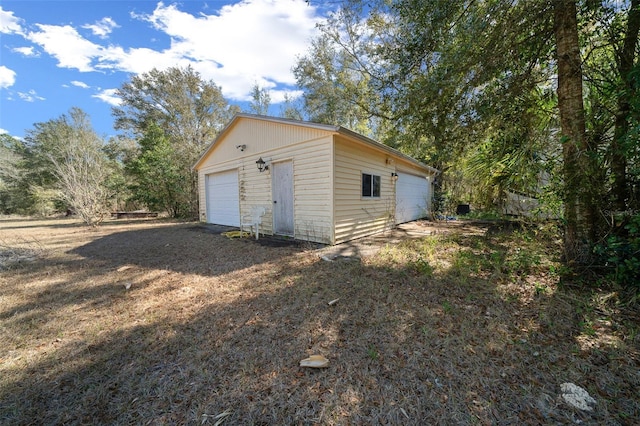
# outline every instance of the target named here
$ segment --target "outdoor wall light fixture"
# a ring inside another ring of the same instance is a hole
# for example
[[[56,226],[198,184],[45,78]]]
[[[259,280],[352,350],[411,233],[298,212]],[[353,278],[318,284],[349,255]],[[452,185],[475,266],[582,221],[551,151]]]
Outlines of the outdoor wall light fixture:
[[[236,149],[240,149],[238,150],[243,151],[246,149],[246,144],[240,144],[242,145],[238,145],[237,144]]]
[[[392,172],[391,174],[392,180],[397,181],[398,179],[398,174],[396,172]]]
[[[256,162],[259,172],[263,172],[269,169],[269,167],[264,160],[260,157]]]

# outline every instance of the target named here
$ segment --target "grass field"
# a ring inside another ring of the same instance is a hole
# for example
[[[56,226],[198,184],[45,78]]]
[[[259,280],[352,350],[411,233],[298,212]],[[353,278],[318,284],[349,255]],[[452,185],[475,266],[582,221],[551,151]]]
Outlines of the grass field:
[[[38,220],[0,217],[0,424],[154,424],[301,425],[550,424],[640,424],[640,327],[636,310],[622,309],[613,293],[580,290],[560,285],[559,243],[551,231],[505,231],[479,227],[476,233],[448,230],[386,246],[371,256],[324,261],[310,245],[265,246],[252,239],[229,239],[199,224],[164,221],[110,221],[94,231],[72,219]],[[561,396],[560,385],[568,381],[586,389],[596,402],[590,411],[573,408]],[[301,369],[298,361],[316,353],[330,359],[328,369]]]

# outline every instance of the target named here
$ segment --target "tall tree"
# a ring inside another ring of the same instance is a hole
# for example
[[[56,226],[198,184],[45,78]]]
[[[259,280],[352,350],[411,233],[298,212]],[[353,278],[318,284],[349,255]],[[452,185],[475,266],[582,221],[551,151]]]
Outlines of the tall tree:
[[[358,25],[353,14],[345,9],[336,14],[330,22],[324,26],[322,35],[313,41],[307,55],[300,57],[293,70],[298,85],[303,91],[303,104],[304,112],[311,121],[335,125],[342,125],[365,135],[376,137],[379,133],[379,124],[381,99],[372,86],[372,77],[364,63],[360,61],[360,57],[366,55],[362,49],[368,49],[368,44],[364,42],[364,37],[357,32],[361,29],[352,27]]]
[[[64,116],[44,122],[34,123],[33,128],[27,131],[24,139],[12,144],[12,151],[19,159],[17,163],[18,175],[11,183],[12,201],[12,209],[14,213],[33,215],[46,215],[65,210],[70,207],[61,195],[58,177],[55,171],[54,160],[58,162],[64,161],[64,147],[67,138],[70,133],[68,120],[68,116]]]
[[[616,51],[616,60],[620,82],[617,99],[617,110],[615,116],[615,132],[611,147],[611,164],[614,181],[612,190],[615,201],[615,207],[619,210],[624,210],[629,207],[630,197],[630,188],[627,181],[627,160],[634,143],[634,136],[630,134],[631,124],[632,104],[640,95],[640,88],[638,82],[639,78],[636,74],[640,73],[640,67],[638,51],[640,27],[640,0],[632,0],[628,14],[627,23],[621,45],[618,44]],[[615,35],[612,42],[616,43]]]
[[[289,94],[285,94],[283,103],[281,106],[280,116],[286,118],[296,120],[304,120],[304,113],[301,104],[300,99],[296,98]]]
[[[126,165],[130,163],[136,159],[139,151],[136,141],[119,135],[109,139],[105,145],[104,150],[106,154],[113,172],[108,182],[108,186],[114,195],[114,210],[136,210],[147,206],[142,203],[140,203],[133,199],[133,194],[130,187],[130,176],[127,176]]]
[[[123,102],[112,110],[115,120],[115,128],[127,132],[131,136],[137,138],[143,137],[152,123],[160,127],[168,139],[172,147],[172,160],[186,178],[181,191],[189,195],[188,215],[197,215],[197,174],[190,169],[207,146],[222,128],[239,109],[234,106],[230,106],[222,94],[220,88],[211,81],[206,81],[190,67],[184,68],[175,67],[163,71],[155,69],[147,73],[132,77],[130,81],[125,84],[116,92]]]
[[[64,115],[53,124],[54,134],[49,135],[59,140],[59,151],[49,155],[62,197],[79,217],[88,225],[93,227],[99,225],[109,213],[111,193],[108,187],[108,182],[111,172],[106,154],[103,149],[104,142],[95,132],[92,127],[88,116],[81,109],[72,108],[68,116]]]
[[[564,200],[566,227],[565,247],[568,261],[585,262],[595,244],[611,230],[604,219],[610,211],[634,212],[640,207],[640,195],[636,189],[640,184],[640,130],[640,66],[639,59],[640,1],[610,2],[595,0],[520,1],[504,0],[471,1],[467,0],[344,0],[345,11],[335,14],[315,41],[313,54],[298,62],[298,82],[305,91],[306,109],[316,116],[333,114],[336,105],[357,105],[367,98],[365,112],[377,114],[384,124],[381,140],[443,170],[445,184],[449,173],[462,177],[477,188],[477,178],[489,192],[497,186],[526,192],[540,183],[540,170],[560,170],[558,193]],[[373,95],[359,98],[358,91],[344,90],[344,75],[355,75]]]
[[[14,139],[9,148],[18,160],[15,164],[14,175],[10,177],[11,212],[26,214],[47,214],[66,209],[73,209],[83,221],[92,227],[98,225],[109,211],[112,192],[107,184],[113,173],[104,149],[104,142],[93,130],[88,115],[79,108],[72,108],[69,113],[55,119],[40,123],[35,123],[33,129],[28,130],[25,139],[21,141]]]
[[[271,102],[271,97],[268,90],[259,86],[257,81],[252,88],[251,95],[252,93],[252,100],[249,105],[250,112],[260,115],[268,115],[269,109]]]
[[[554,21],[558,71],[558,104],[562,134],[565,192],[564,198],[566,227],[564,247],[567,260],[582,262],[588,260],[594,236],[594,208],[590,193],[591,174],[593,170],[589,161],[593,154],[587,140],[583,96],[583,79],[578,31],[577,12],[575,0],[559,0],[554,3]]]
[[[134,200],[142,202],[151,209],[165,211],[173,217],[186,216],[189,212],[189,194],[183,192],[184,184],[189,178],[174,160],[175,156],[174,147],[159,126],[152,123],[148,126],[146,133],[139,141],[140,151],[139,155],[127,162],[126,168],[130,175],[134,177],[134,181],[130,186]]]
[[[16,148],[20,145],[20,141],[12,137],[8,134],[0,134],[0,212],[7,214],[16,213],[16,198],[25,196],[17,190],[17,184],[20,179],[20,175],[19,164],[22,158],[18,153]]]
[[[19,145],[19,141],[8,134],[4,133],[0,135],[0,180],[17,178],[18,171],[17,167],[17,163],[19,159],[15,150],[15,146]]]

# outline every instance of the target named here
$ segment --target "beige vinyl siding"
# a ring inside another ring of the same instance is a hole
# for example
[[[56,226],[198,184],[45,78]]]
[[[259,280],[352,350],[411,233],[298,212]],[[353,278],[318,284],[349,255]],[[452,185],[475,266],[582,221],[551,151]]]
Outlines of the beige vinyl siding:
[[[273,234],[273,194],[272,169],[259,174],[255,162],[260,157],[271,165],[284,161],[291,161],[293,170],[294,238],[304,240],[330,244],[336,244],[386,230],[394,226],[396,201],[395,183],[391,176],[393,172],[403,171],[418,175],[428,175],[437,171],[375,142],[342,128],[310,123],[281,120],[276,118],[238,115],[224,130],[195,166],[198,171],[201,221],[206,219],[206,174],[237,169],[241,218],[249,216],[252,206],[263,206],[267,208],[260,231],[265,234]],[[380,176],[381,194],[378,198],[362,197],[362,172]],[[235,147],[246,145],[243,151]]]
[[[330,244],[332,239],[332,218],[331,181],[331,135],[323,138],[296,144],[264,152],[262,156],[271,164],[289,160],[293,161],[294,209],[294,238],[303,240]],[[246,197],[240,194],[241,213],[250,211],[252,205],[257,204],[267,206],[269,210],[263,222],[267,235],[273,232],[271,169],[262,173],[258,172],[254,164],[252,168],[247,168],[245,181],[246,185]]]
[[[294,186],[294,238],[330,244],[333,236],[332,227],[332,214],[333,204],[331,195],[332,169],[331,165],[332,161],[331,148],[332,135],[323,138],[289,147],[280,154],[286,159],[293,158]]]
[[[270,171],[259,173],[255,163],[259,156],[272,162],[288,159],[294,159],[294,213],[296,232],[302,236],[311,235],[318,235],[322,242],[331,242],[331,209],[326,200],[330,199],[330,149],[331,132],[303,126],[241,118],[232,127],[228,128],[198,165],[199,207],[200,220],[206,220],[206,212],[205,175],[232,169],[238,169],[240,193],[240,211],[241,217],[250,215],[252,205],[264,205],[269,210],[264,217],[261,232],[272,234],[272,187]],[[246,144],[244,152],[235,147]]]
[[[215,152],[215,163],[228,161],[242,157],[255,156],[254,162],[267,151],[284,147],[304,141],[319,139],[330,134],[329,132],[309,127],[244,118],[240,118],[233,126],[225,130],[225,132],[201,161],[200,167],[204,167]],[[246,145],[245,151],[241,151],[235,147],[241,145]]]
[[[262,223],[260,227],[260,233],[271,235],[273,230],[272,219],[271,182],[269,172],[264,172],[260,173],[256,167],[255,160],[252,158],[244,161],[239,173],[240,201],[240,208],[241,220],[245,220],[250,219],[252,206],[265,206],[266,212],[262,219]]]
[[[393,165],[388,163],[386,155],[375,151],[363,145],[355,143],[340,137],[336,137],[334,158],[335,162],[334,192],[335,240],[336,244],[389,229],[394,225],[395,190],[391,175],[395,169]],[[380,176],[381,181],[380,198],[374,198],[362,197],[362,172]]]

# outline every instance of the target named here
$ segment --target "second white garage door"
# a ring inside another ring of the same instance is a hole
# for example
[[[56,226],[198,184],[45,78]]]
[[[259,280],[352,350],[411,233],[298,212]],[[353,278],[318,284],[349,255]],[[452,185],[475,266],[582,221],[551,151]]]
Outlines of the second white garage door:
[[[207,222],[210,223],[231,226],[240,226],[239,200],[238,174],[236,170],[206,175],[206,182]]]
[[[398,179],[396,183],[396,223],[402,223],[422,218],[427,215],[427,211],[429,196],[429,182],[426,178],[403,173],[398,173]]]

